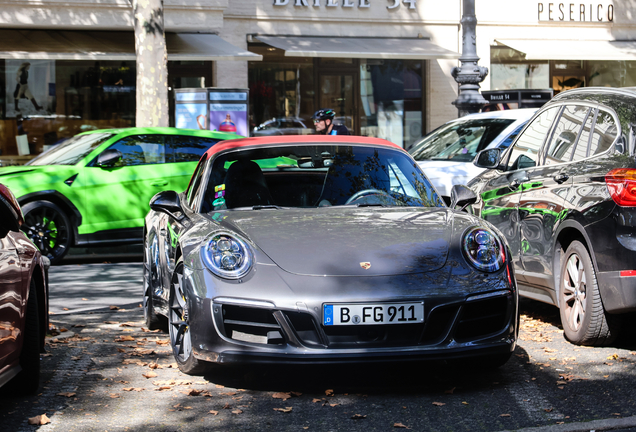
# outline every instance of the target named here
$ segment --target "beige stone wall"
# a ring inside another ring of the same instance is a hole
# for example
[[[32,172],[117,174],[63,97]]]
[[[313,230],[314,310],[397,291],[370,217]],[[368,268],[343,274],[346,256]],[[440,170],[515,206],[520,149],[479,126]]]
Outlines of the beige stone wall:
[[[35,2],[20,0],[0,0],[0,28],[34,28],[110,30],[133,30],[132,8],[130,0],[44,0]],[[223,26],[223,12],[227,7],[229,0],[164,0],[164,13],[165,27],[167,31],[206,31],[217,30]]]

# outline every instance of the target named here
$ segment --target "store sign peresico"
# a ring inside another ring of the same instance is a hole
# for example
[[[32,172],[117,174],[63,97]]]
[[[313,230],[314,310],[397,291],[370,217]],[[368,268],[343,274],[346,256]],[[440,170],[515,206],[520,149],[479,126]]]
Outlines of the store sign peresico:
[[[604,4],[599,3],[595,4],[538,2],[538,21],[563,22],[614,22],[614,5],[610,3]]]
[[[370,0],[274,0],[273,5],[280,7],[291,5],[295,7],[306,7],[321,8],[319,7],[335,8],[339,7],[346,8],[370,8],[371,6]],[[386,0],[389,4],[385,7],[388,9],[394,9],[399,8],[402,4],[409,9],[416,9],[416,0]]]

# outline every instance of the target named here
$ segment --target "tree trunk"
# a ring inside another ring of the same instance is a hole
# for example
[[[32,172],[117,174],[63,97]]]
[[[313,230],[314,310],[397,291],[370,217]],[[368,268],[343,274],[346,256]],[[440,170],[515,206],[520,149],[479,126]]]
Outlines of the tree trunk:
[[[136,82],[136,127],[151,127],[168,126],[169,119],[168,112],[167,61],[167,52],[165,40],[163,9],[163,0],[132,0],[134,23],[137,75]]]

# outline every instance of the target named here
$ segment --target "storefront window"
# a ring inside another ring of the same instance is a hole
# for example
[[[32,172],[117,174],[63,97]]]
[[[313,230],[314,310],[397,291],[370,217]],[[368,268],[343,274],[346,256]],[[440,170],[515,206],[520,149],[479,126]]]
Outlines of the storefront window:
[[[422,136],[422,63],[418,61],[392,60],[361,60],[360,67],[360,135],[383,138],[407,148]]]
[[[491,47],[491,55],[490,80],[491,90],[526,89],[541,89],[550,88],[550,67],[548,61],[526,61],[524,56],[520,52],[504,47]]]
[[[134,126],[135,110],[135,91],[136,69],[135,62],[105,61],[79,61],[8,59],[0,61],[0,114],[0,165],[12,164],[11,156],[18,156],[15,135],[24,131],[28,138],[28,154],[21,156],[28,159],[84,131],[106,128]],[[17,127],[19,119],[23,119],[20,132]]]
[[[588,82],[590,86],[598,86],[627,87],[636,86],[636,61],[588,61],[587,69],[589,74]]]

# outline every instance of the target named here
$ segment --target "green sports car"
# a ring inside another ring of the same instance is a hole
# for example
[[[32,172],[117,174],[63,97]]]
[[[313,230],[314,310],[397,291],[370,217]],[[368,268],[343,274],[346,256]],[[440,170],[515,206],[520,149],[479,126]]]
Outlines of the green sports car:
[[[72,246],[100,246],[142,242],[144,219],[149,210],[149,201],[157,193],[164,190],[184,191],[200,157],[209,147],[222,140],[240,138],[237,134],[210,131],[168,128],[127,128],[91,131],[77,135],[33,159],[27,165],[0,168],[0,181],[12,190],[22,207],[25,223],[22,228],[28,236],[53,263],[58,263]]]

